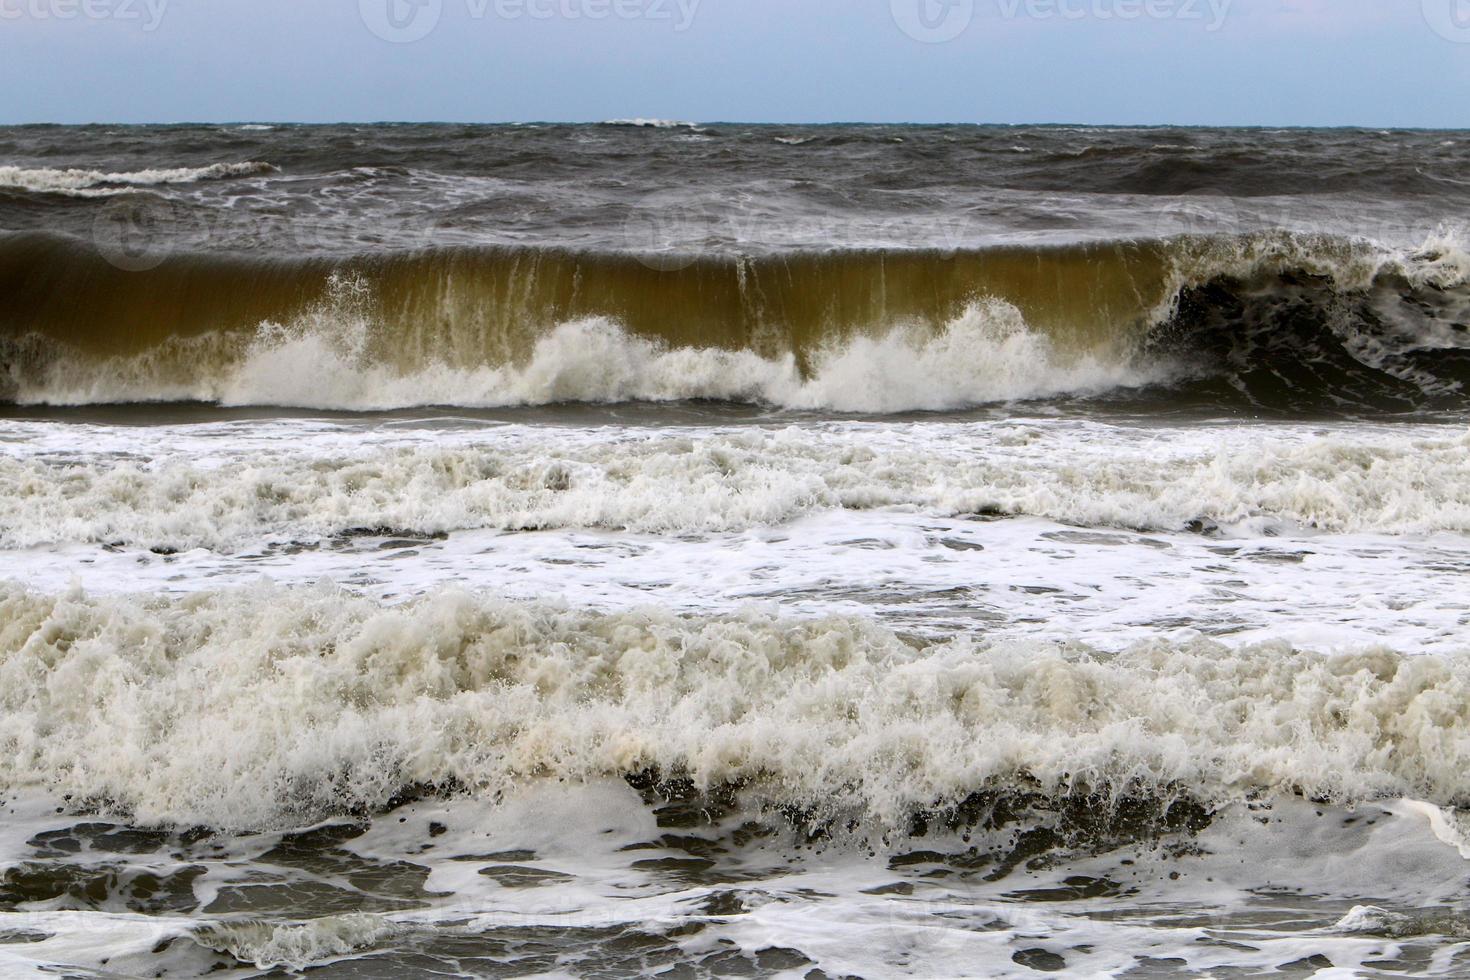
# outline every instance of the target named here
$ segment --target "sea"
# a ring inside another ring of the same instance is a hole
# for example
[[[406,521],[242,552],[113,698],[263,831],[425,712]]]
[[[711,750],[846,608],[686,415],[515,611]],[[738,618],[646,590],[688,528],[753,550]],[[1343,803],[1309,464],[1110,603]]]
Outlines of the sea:
[[[597,124],[32,126],[0,128],[0,974],[6,977],[621,978],[1360,978],[1470,977],[1470,133],[1429,131],[745,124],[631,120]]]

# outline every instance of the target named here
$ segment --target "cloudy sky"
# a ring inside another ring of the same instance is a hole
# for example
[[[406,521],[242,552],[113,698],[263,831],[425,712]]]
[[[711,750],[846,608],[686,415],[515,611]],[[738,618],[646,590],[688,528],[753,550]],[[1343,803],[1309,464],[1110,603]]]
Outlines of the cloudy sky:
[[[1413,126],[1470,126],[1470,0],[0,0],[0,122],[166,121],[581,120],[639,117],[708,121],[921,121]]]

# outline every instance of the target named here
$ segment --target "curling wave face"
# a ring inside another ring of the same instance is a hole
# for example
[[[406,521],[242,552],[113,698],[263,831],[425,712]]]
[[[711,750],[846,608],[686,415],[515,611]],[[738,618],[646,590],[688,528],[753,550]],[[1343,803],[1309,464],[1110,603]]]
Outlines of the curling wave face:
[[[553,403],[720,399],[796,409],[865,413],[960,409],[995,402],[1144,391],[1165,401],[1229,409],[1405,411],[1462,407],[1470,374],[1470,255],[1444,240],[1407,255],[1345,240],[1275,235],[941,253],[923,251],[799,253],[759,257],[599,254],[521,248],[455,249],[344,260],[281,260],[145,254],[131,257],[143,267],[129,272],[60,238],[19,234],[0,238],[0,283],[9,298],[0,326],[0,350],[10,399],[29,404],[190,401],[363,410],[432,405],[487,407]]]
[[[1470,792],[1470,661],[1376,651],[1328,656],[1273,644],[1236,650],[1209,642],[1146,643],[1117,655],[969,635],[928,646],[908,642],[861,617],[788,622],[759,612],[730,617],[680,617],[659,611],[601,614],[445,592],[390,609],[331,589],[293,591],[267,587],[178,598],[50,596],[0,586],[0,782],[45,787],[149,823],[243,829],[305,824],[320,817],[380,809],[407,787],[495,793],[532,779],[584,780],[654,771],[704,787],[743,785],[752,804],[796,808],[824,817],[850,815],[899,829],[918,810],[959,803],[974,793],[1179,795],[1214,804],[1277,791],[1342,802],[1410,795],[1439,805],[1463,801]]]

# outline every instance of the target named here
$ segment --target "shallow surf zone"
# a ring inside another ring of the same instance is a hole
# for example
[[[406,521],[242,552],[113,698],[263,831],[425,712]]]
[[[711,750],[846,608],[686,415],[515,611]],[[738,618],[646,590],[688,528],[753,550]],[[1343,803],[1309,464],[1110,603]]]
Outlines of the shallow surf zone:
[[[1161,401],[1233,409],[1392,411],[1463,407],[1470,371],[1465,330],[1467,256],[1452,239],[1432,240],[1414,252],[1393,252],[1350,239],[1278,234],[962,251],[869,250],[761,255],[599,253],[533,248],[446,248],[413,253],[289,259],[161,252],[110,258],[57,235],[10,235],[0,242],[0,285],[10,299],[0,321],[0,361],[13,402],[58,405],[183,401],[361,410],[443,405],[474,407],[708,399],[863,414],[950,410],[998,402],[1102,395],[1145,388]]]
[[[1470,666],[1457,658],[1405,657],[1383,649],[1336,656],[1269,643],[1235,649],[1206,641],[1145,643],[1107,655],[1079,646],[986,640],[981,630],[939,641],[911,641],[864,618],[786,620],[759,611],[730,616],[678,616],[652,609],[611,614],[501,601],[451,590],[390,607],[334,589],[255,588],[177,597],[38,595],[10,586],[3,591],[4,783],[42,786],[144,823],[266,830],[349,813],[375,812],[414,787],[444,787],[490,796],[529,780],[583,781],[652,771],[707,791],[738,785],[752,814],[775,806],[815,827],[851,818],[876,831],[902,831],[916,813],[960,805],[975,793],[1164,798],[1176,795],[1214,804],[1283,793],[1342,803],[1405,795],[1451,806],[1469,795]]]
[[[694,428],[461,424],[457,427],[285,421],[125,428],[14,421],[0,425],[0,544],[13,549],[82,543],[176,551],[205,548],[228,554],[263,546],[310,545],[345,536],[434,536],[475,529],[512,531],[583,528],[656,534],[731,533],[783,526],[812,515],[897,510],[944,517],[1034,516],[1073,525],[1237,536],[1361,532],[1407,535],[1470,530],[1470,439],[1459,425],[1142,426],[1061,418],[984,422],[839,422]],[[77,451],[78,432],[89,449]]]
[[[487,802],[412,800],[376,817],[333,821],[297,831],[239,836],[130,828],[99,819],[58,818],[42,797],[6,801],[12,836],[29,835],[25,865],[8,873],[0,899],[9,931],[0,945],[0,964],[17,977],[63,970],[134,976],[282,976],[304,971],[327,976],[637,976],[679,971],[712,977],[908,976],[1201,976],[1238,971],[1308,976],[1328,966],[1368,976],[1455,976],[1463,966],[1467,920],[1441,832],[1446,812],[1415,801],[1392,801],[1348,810],[1292,801],[1226,808],[1205,819],[1182,813],[1133,840],[1098,838],[1080,805],[1069,812],[1034,807],[994,813],[986,826],[960,832],[937,825],[883,855],[752,825],[684,794],[619,780],[580,786],[541,785]]]
[[[48,969],[153,976],[280,976],[302,971],[328,976],[635,976],[681,971],[712,977],[907,976],[1190,976],[1244,971],[1309,976],[1329,963],[1368,976],[1454,976],[1463,963],[1468,922],[1445,858],[1454,848],[1437,833],[1445,812],[1412,800],[1346,809],[1288,801],[1229,808],[1192,823],[1185,814],[1134,841],[1088,838],[1085,816],[1037,808],[997,813],[987,827],[958,832],[939,826],[884,855],[750,825],[679,793],[618,780],[581,786],[542,786],[506,795],[491,805],[468,801],[409,801],[378,817],[331,821],[304,830],[244,836],[129,828],[101,820],[60,819],[41,797],[6,801],[14,836],[30,835],[26,864],[6,876],[0,907],[10,907],[0,961],[11,975],[50,975]]]
[[[908,975],[1102,975],[1138,970],[1313,969],[1333,965],[1452,976],[1467,935],[1460,856],[1470,848],[1456,805],[1467,798],[1470,668],[1461,657],[1404,656],[1384,648],[1325,654],[1274,643],[1146,642],[1117,653],[967,633],[921,642],[859,618],[787,619],[763,610],[720,616],[598,612],[449,591],[390,606],[330,588],[257,587],[176,597],[37,593],[0,589],[0,779],[6,786],[0,961],[17,971],[51,965],[186,977],[213,970],[332,969],[632,975],[682,965],[711,976]]]

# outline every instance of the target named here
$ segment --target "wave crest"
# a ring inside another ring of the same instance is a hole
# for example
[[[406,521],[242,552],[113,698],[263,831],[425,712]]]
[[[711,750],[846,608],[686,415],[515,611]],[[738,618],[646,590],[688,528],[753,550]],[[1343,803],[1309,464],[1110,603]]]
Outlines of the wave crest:
[[[896,828],[917,808],[960,802],[982,788],[1056,794],[1128,789],[1222,802],[1278,792],[1346,802],[1407,795],[1445,806],[1470,796],[1470,661],[1376,651],[1328,656],[1272,645],[1233,649],[1209,642],[1144,644],[1117,655],[965,635],[921,649],[865,619],[783,620],[756,613],[733,617],[679,617],[659,610],[604,615],[549,605],[519,605],[452,592],[389,608],[332,590],[253,589],[177,598],[43,596],[0,585],[0,669],[7,709],[0,721],[0,785],[38,785],[130,811],[138,821],[237,828],[274,826],[383,806],[407,786],[456,786],[487,795],[530,779],[588,780],[656,769],[702,786],[745,785],[752,800],[832,814],[852,812]]]
[[[109,196],[142,187],[222,179],[275,172],[277,168],[268,163],[248,161],[233,163],[220,163],[203,167],[150,169],[132,172],[110,172],[82,169],[23,168],[14,166],[0,166],[0,188],[13,188],[25,191],[81,197],[96,197]]]

